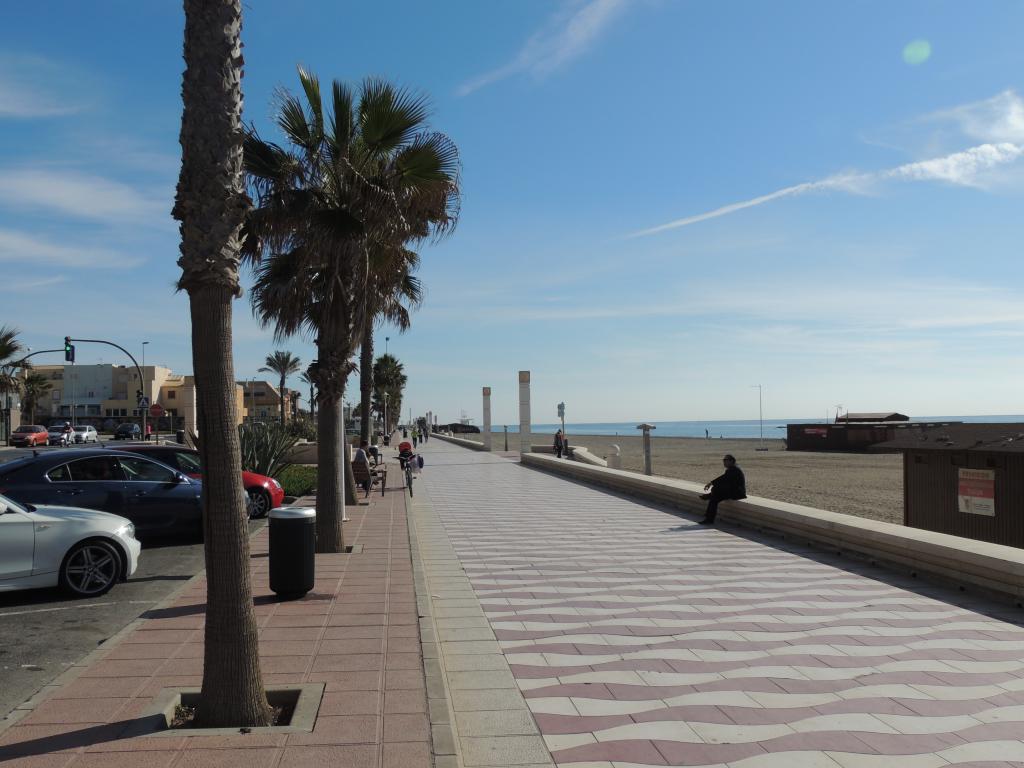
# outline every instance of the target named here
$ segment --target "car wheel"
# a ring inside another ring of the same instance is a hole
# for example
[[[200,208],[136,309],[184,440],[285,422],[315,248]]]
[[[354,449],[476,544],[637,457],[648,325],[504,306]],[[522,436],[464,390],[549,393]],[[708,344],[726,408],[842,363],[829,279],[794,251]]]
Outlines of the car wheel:
[[[256,488],[246,490],[249,498],[248,512],[251,519],[262,518],[268,516],[271,506],[271,499],[269,493],[262,489]]]
[[[102,595],[111,589],[118,579],[121,571],[121,561],[119,553],[114,545],[100,540],[92,540],[79,543],[68,553],[62,564],[59,576],[60,586],[68,592],[77,597],[94,597]]]

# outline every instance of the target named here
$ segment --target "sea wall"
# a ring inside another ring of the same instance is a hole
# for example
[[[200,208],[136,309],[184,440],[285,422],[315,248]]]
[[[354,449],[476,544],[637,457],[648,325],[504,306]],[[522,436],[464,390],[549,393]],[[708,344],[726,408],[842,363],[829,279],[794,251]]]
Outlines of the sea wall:
[[[745,500],[722,502],[717,521],[780,534],[784,537],[821,545],[841,553],[850,552],[874,561],[881,561],[913,574],[926,573],[935,579],[960,586],[969,585],[1019,601],[1024,598],[1024,550],[943,534],[757,497],[749,497]],[[706,503],[698,498],[704,487],[697,483],[566,461],[540,454],[522,456],[522,465],[668,506],[693,514],[703,514]]]

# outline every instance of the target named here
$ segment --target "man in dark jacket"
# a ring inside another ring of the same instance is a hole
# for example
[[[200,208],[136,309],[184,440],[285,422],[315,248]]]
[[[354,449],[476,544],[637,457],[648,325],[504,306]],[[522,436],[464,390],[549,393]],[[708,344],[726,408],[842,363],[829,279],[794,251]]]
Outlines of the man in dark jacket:
[[[742,471],[736,464],[735,457],[726,454],[723,458],[724,473],[704,486],[704,490],[711,492],[700,495],[701,499],[708,500],[708,505],[704,519],[698,521],[702,525],[713,525],[717,514],[717,508],[720,501],[730,499],[741,499],[746,498],[745,477]]]

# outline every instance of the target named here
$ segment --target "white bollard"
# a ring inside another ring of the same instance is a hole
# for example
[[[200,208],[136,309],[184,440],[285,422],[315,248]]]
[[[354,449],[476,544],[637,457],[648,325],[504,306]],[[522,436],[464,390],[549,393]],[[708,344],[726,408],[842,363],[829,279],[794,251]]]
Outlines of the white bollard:
[[[520,428],[520,451],[527,454],[531,452],[532,448],[531,443],[530,420],[530,371],[519,371],[519,406]]]

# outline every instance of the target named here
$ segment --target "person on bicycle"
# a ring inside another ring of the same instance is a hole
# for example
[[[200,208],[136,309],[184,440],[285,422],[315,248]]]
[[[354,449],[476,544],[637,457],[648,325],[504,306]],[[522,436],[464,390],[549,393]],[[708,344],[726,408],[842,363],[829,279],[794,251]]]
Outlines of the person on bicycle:
[[[398,449],[399,451],[398,456],[401,469],[405,470],[406,462],[414,457],[413,445],[409,441],[404,441],[399,444]]]

